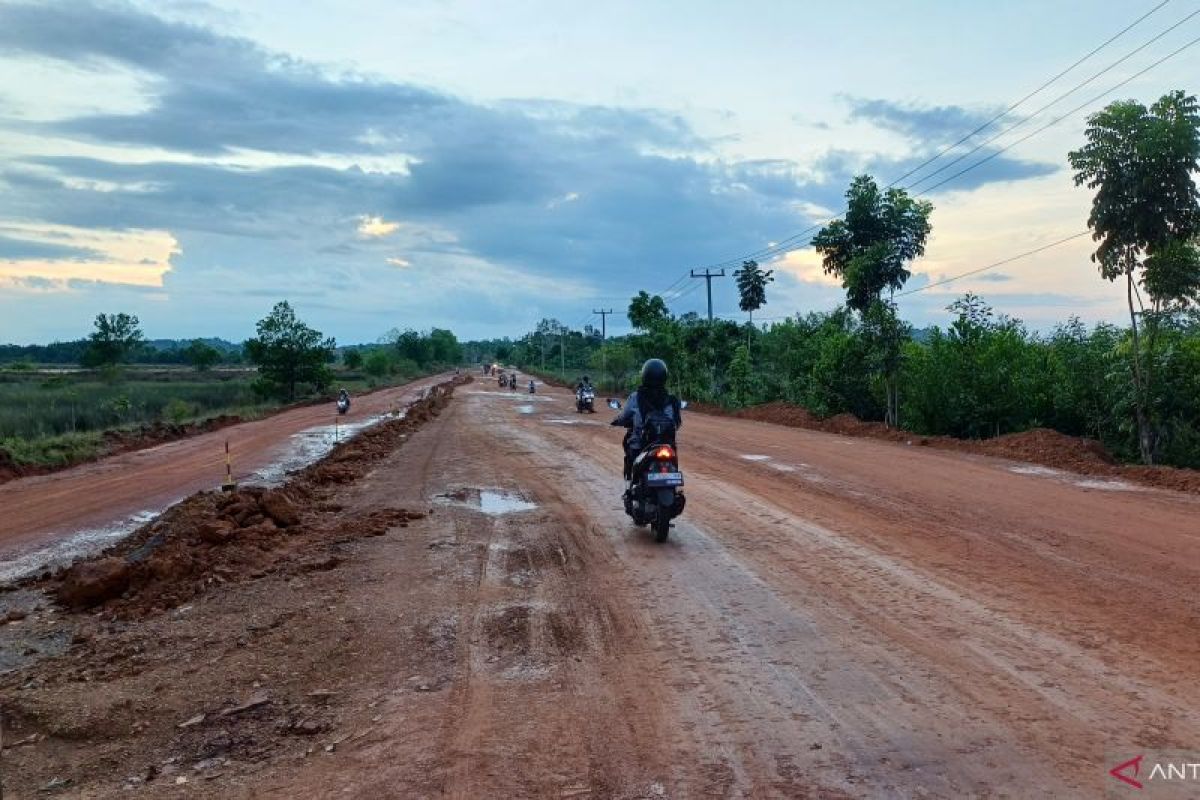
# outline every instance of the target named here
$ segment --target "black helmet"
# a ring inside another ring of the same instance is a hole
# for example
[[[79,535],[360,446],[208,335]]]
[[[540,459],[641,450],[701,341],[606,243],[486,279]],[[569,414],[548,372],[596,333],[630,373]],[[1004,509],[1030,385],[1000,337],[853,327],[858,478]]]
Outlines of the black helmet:
[[[588,383],[586,382],[590,382],[590,380],[589,376],[585,375],[583,377],[583,382]]]
[[[646,361],[642,367],[641,376],[641,382],[643,386],[654,388],[664,388],[668,378],[668,368],[664,361],[657,358],[653,358]]]

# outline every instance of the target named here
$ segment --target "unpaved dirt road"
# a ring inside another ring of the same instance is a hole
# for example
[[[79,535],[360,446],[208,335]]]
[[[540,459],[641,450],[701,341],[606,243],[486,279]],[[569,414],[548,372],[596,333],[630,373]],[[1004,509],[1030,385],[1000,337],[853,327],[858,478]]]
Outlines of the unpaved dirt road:
[[[0,486],[0,562],[82,531],[101,531],[124,523],[136,514],[156,512],[194,492],[219,486],[225,477],[224,442],[229,440],[236,479],[243,479],[288,457],[293,450],[302,450],[306,443],[293,440],[308,430],[329,427],[318,435],[323,439],[331,436],[336,415],[332,403],[297,408],[209,433],[127,453],[52,474],[19,479]],[[339,419],[339,424],[354,425],[401,406],[445,376],[430,378],[356,397],[349,413]]]
[[[424,520],[342,548],[337,567],[217,590],[185,615],[155,617],[141,634],[163,647],[137,656],[137,670],[115,669],[26,702],[34,729],[69,697],[93,719],[113,719],[114,741],[84,726],[13,754],[42,782],[60,763],[82,796],[211,797],[697,798],[702,797],[1102,797],[1113,765],[1148,749],[1200,749],[1200,599],[1200,502],[1193,496],[1089,480],[1009,462],[687,413],[680,446],[689,500],[685,516],[662,546],[620,514],[619,438],[604,412],[581,418],[563,391],[516,397],[478,383],[459,388],[450,406],[363,479],[339,490],[336,508],[347,517],[397,507],[434,509]],[[297,726],[270,709],[302,707],[315,689],[322,700],[316,738],[287,736]],[[275,699],[254,722],[212,715],[231,698],[269,689]],[[216,759],[176,724],[204,712],[207,737],[226,737]],[[120,782],[149,762],[183,770],[187,784],[153,770],[149,781]],[[485,493],[510,492],[533,507]]]

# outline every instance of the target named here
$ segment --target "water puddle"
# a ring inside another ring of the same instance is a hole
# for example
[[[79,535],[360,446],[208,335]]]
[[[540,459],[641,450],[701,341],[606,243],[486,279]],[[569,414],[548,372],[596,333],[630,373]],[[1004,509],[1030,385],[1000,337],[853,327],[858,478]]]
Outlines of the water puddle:
[[[53,570],[67,566],[79,559],[99,553],[153,519],[160,513],[162,509],[140,511],[126,518],[99,528],[79,531],[46,547],[4,560],[0,565],[0,585],[6,585],[47,569]]]
[[[531,414],[535,413],[535,407],[531,404],[524,404],[526,405],[517,406],[516,411],[521,414]]]
[[[744,460],[751,461],[769,461],[771,457],[769,455],[751,454],[743,454],[739,456]]]
[[[1075,485],[1085,488],[1109,491],[1142,491],[1141,487],[1119,480],[1089,479],[1080,480],[1074,481]]]
[[[489,515],[499,515],[529,511],[537,508],[537,504],[529,501],[520,493],[508,490],[465,488],[439,495],[436,499],[443,503],[460,505],[472,508]]]
[[[778,471],[783,472],[796,472],[795,467],[790,465],[772,462],[768,464],[768,466]]]
[[[1105,491],[1125,491],[1130,492],[1145,491],[1142,487],[1115,479],[1091,478],[1079,478],[1074,474],[1066,471],[1035,465],[1020,465],[1007,468],[1012,472],[1018,474],[1053,478],[1068,482],[1081,488]]]
[[[352,438],[363,430],[389,419],[402,419],[408,412],[397,414],[382,414],[354,422],[313,427],[292,435],[280,456],[270,464],[253,472],[244,483],[268,486],[278,486],[284,482],[288,474],[308,466],[326,455],[340,443]]]
[[[528,403],[533,402],[555,402],[555,397],[533,394],[529,394],[525,388],[517,391],[500,391],[478,390],[466,392],[466,394],[480,396],[501,397],[516,401]]]
[[[1055,477],[1065,475],[1062,471],[1046,467],[1038,466],[1013,466],[1008,469],[1017,474],[1050,477]]]
[[[552,418],[544,419],[543,421],[550,424],[573,425],[598,425],[603,424],[596,421],[580,417],[581,418]]]

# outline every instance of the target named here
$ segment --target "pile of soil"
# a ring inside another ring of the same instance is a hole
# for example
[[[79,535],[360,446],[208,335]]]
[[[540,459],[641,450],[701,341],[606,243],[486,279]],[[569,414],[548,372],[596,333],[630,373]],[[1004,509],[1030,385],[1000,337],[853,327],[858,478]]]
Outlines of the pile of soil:
[[[1200,494],[1200,471],[1162,466],[1149,467],[1119,464],[1100,441],[1070,436],[1051,429],[1039,428],[985,440],[966,440],[945,436],[923,436],[889,428],[884,423],[863,421],[848,413],[822,419],[803,407],[778,401],[747,408],[731,410],[705,404],[691,404],[688,408],[704,413],[752,420],[849,436],[877,439],[918,446],[926,446],[1028,462],[1078,473],[1128,481],[1155,487]]]
[[[311,551],[316,540],[328,542],[384,534],[390,526],[406,527],[409,521],[422,518],[428,512],[397,509],[350,517],[339,514],[340,508],[326,503],[334,488],[363,476],[374,464],[398,448],[416,428],[438,415],[449,402],[455,385],[471,380],[468,376],[434,387],[399,417],[379,423],[336,447],[325,458],[293,474],[281,488],[248,487],[229,493],[207,491],[187,498],[103,554],[78,563],[40,581],[62,605],[75,611],[100,607],[107,618],[134,618],[176,607],[215,585],[257,578],[281,568],[309,571],[334,567],[293,557]]]

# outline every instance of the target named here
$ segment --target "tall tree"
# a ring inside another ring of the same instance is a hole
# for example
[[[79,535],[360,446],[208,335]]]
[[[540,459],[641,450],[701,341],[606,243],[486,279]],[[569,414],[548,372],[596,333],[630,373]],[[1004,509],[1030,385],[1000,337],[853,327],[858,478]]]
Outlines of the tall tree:
[[[295,400],[299,384],[310,384],[319,391],[331,384],[333,378],[327,364],[332,360],[336,342],[298,319],[289,303],[285,301],[276,304],[269,315],[256,324],[257,336],[246,341],[245,350],[248,359],[258,366],[259,376],[255,388],[262,394],[288,400]]]
[[[923,254],[931,227],[929,220],[933,207],[929,202],[912,198],[902,189],[893,188],[881,192],[872,176],[862,175],[854,178],[846,194],[847,210],[843,217],[822,228],[811,242],[821,256],[825,272],[840,278],[847,293],[847,306],[862,315],[864,323],[879,335],[873,338],[881,349],[874,360],[883,375],[887,396],[886,422],[889,426],[898,427],[898,376],[905,328],[896,317],[891,295],[903,286],[911,274],[908,267],[912,260]],[[890,300],[884,302],[882,295],[886,288]]]
[[[739,305],[740,309],[749,313],[751,326],[753,323],[753,312],[757,310],[766,304],[766,285],[774,281],[773,274],[774,270],[763,270],[755,260],[743,261],[742,267],[734,273],[739,294]]]
[[[1133,100],[1116,101],[1089,118],[1085,146],[1068,154],[1076,184],[1096,190],[1088,222],[1098,246],[1092,257],[1104,279],[1125,281],[1133,344],[1131,357],[1140,454],[1144,463],[1154,464],[1159,435],[1152,403],[1156,341],[1164,315],[1175,313],[1200,299],[1200,262],[1193,240],[1200,231],[1200,202],[1194,177],[1200,163],[1200,108],[1195,97],[1176,90],[1163,96],[1149,108]],[[1151,303],[1148,309],[1142,297],[1143,290]],[[1146,335],[1143,343],[1138,316]]]
[[[89,335],[87,345],[81,357],[83,365],[89,367],[112,367],[125,360],[144,339],[138,317],[121,312],[116,314],[98,314],[94,322],[95,330]]]

